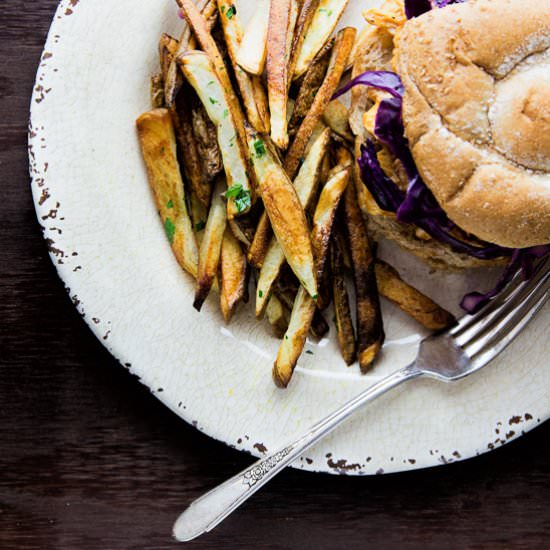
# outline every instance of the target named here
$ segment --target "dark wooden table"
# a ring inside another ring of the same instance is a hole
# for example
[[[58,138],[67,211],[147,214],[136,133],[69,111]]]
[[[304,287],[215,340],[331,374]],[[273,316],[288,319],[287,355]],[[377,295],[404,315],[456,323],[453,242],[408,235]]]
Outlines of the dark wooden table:
[[[155,549],[176,547],[169,536],[174,517],[194,498],[248,464],[251,459],[205,437],[175,417],[109,356],[75,311],[49,259],[34,214],[27,169],[26,134],[28,107],[34,75],[56,0],[2,0],[0,32],[0,156],[2,229],[0,233],[0,549]],[[341,478],[290,471],[280,476],[217,530],[193,543],[198,548],[350,549],[379,548],[541,548],[550,546],[550,425],[546,425],[504,448],[473,460],[427,471],[372,478]]]

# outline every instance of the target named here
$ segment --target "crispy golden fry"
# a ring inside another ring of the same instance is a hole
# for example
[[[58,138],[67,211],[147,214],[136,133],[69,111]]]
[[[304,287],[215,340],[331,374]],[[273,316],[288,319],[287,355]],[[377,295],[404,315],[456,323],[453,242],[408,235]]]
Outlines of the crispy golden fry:
[[[210,204],[211,188],[210,183],[203,172],[203,164],[198,147],[198,142],[195,138],[193,127],[193,122],[192,109],[188,106],[196,100],[192,89],[186,82],[177,97],[175,103],[170,108],[180,152],[180,157],[186,177],[191,189],[206,207]]]
[[[282,303],[274,294],[269,300],[266,309],[266,316],[273,330],[274,334],[277,338],[282,339],[288,327],[288,320],[285,308]]]
[[[321,277],[318,281],[318,298],[316,301],[317,309],[320,311],[324,311],[330,306],[332,299],[331,279],[331,275],[330,262],[327,262],[323,271],[320,276]]]
[[[310,110],[321,85],[325,79],[330,60],[331,52],[333,45],[333,41],[329,41],[313,61],[305,75],[300,86],[291,118],[289,124],[289,134],[293,137]]]
[[[164,82],[162,74],[156,74],[151,77],[150,86],[151,104],[153,109],[160,108],[164,107],[165,103],[164,88]]]
[[[322,117],[325,124],[330,127],[332,131],[350,143],[354,143],[354,138],[349,125],[349,110],[338,100],[333,100],[326,107]]]
[[[286,150],[289,140],[287,128],[287,105],[289,85],[288,64],[288,51],[291,46],[295,23],[297,16],[297,5],[295,0],[279,0],[271,2],[268,28],[267,61],[268,96],[271,115],[271,137],[275,144],[282,150]]]
[[[221,282],[220,305],[225,321],[229,322],[233,314],[238,303],[245,298],[247,291],[247,270],[246,257],[243,252],[239,243],[233,234],[229,227],[227,227],[224,236],[222,246],[220,267],[221,277]]]
[[[353,266],[356,293],[357,313],[357,320],[358,358],[361,369],[364,373],[370,367],[381,348],[384,340],[384,333],[374,267],[374,257],[369,239],[358,203],[354,186],[350,185],[346,191],[344,203],[345,222],[347,230]]]
[[[212,287],[213,282],[216,276],[220,259],[222,244],[227,223],[226,208],[222,195],[225,188],[225,182],[221,176],[215,186],[209,213],[199,251],[198,275],[196,283],[195,296],[193,305],[199,312]]]
[[[290,58],[289,67],[289,84],[292,82],[298,60],[298,57],[302,48],[304,40],[309,30],[319,4],[319,0],[303,0],[296,25]]]
[[[432,330],[442,330],[451,326],[455,321],[454,316],[439,306],[432,300],[413,287],[402,280],[398,272],[390,265],[378,259],[375,266],[376,277],[380,294],[394,303],[403,311],[415,319],[426,328]]]
[[[319,4],[314,14],[303,42],[298,54],[293,79],[298,78],[305,73],[312,61],[328,40],[336,27],[349,1],[350,0],[320,0]],[[346,58],[344,64],[348,63]]]
[[[207,54],[199,51],[190,51],[177,58],[187,79],[199,96],[211,120],[217,125],[218,138],[226,175],[228,188],[226,195],[228,200],[227,202],[228,218],[247,212],[251,206],[251,190],[248,176],[246,156],[243,156],[238,144],[238,133],[228,97]]]
[[[154,194],[158,210],[164,225],[166,233],[178,262],[182,268],[196,278],[198,273],[198,251],[195,237],[185,201],[185,192],[177,157],[175,136],[170,113],[168,109],[157,109],[141,115],[136,122],[139,139],[144,160],[148,174],[149,182]]]
[[[350,308],[349,297],[346,285],[344,269],[343,247],[343,241],[339,232],[335,231],[333,237],[331,245],[331,259],[332,291],[338,340],[342,356],[348,366],[354,363],[356,356],[356,343]]]
[[[354,42],[356,30],[352,28],[345,28],[340,31],[336,38],[332,52],[328,70],[325,79],[314,100],[312,107],[303,121],[289,150],[285,158],[285,168],[292,179],[297,171],[308,142],[326,107],[331,100],[341,79],[345,65]]]
[[[240,93],[249,121],[253,128],[260,132],[266,132],[264,122],[260,114],[257,103],[256,94],[263,94],[265,97],[265,92],[262,87],[253,84],[252,79],[241,67],[237,61],[237,55],[243,38],[243,34],[238,13],[234,5],[224,0],[217,0],[219,15],[223,30],[228,53],[233,66],[235,76]],[[260,104],[265,103],[265,99],[260,98]]]
[[[312,145],[301,168],[294,182],[294,187],[301,205],[306,211],[315,193],[319,182],[321,165],[330,141],[330,130],[327,128],[320,134]],[[272,292],[274,283],[278,276],[285,261],[285,257],[281,247],[276,239],[272,239],[270,244],[258,278],[256,298],[256,316],[261,317],[267,304],[268,298]]]
[[[257,175],[259,190],[264,206],[276,237],[282,248],[288,263],[306,290],[314,297],[317,293],[317,287],[313,259],[313,252],[306,217],[296,192],[289,178],[272,151],[268,143],[263,141],[257,133],[248,127],[249,145],[249,152]]]
[[[188,23],[192,28],[196,38],[202,49],[206,53],[214,68],[223,89],[231,116],[233,120],[236,131],[236,135],[234,147],[238,147],[240,151],[240,155],[248,165],[247,154],[246,136],[244,128],[244,116],[239,101],[232,86],[230,77],[221,54],[211,34],[207,22],[195,5],[192,0],[177,0],[182,12]],[[246,192],[250,191],[247,182],[239,182],[243,187]],[[229,210],[229,217],[232,217],[232,212]],[[223,151],[223,144],[220,145]]]
[[[316,308],[315,300],[301,287],[298,292],[291,315],[288,329],[280,346],[273,370],[273,377],[276,384],[280,387],[287,387],[299,357],[302,352],[312,321]],[[314,217],[312,233],[312,242],[314,250],[317,278],[324,271],[333,223],[340,200],[350,180],[351,168],[348,167],[338,173],[326,184],[321,193]]]
[[[264,128],[263,133],[270,134],[271,130],[271,126],[268,99],[266,91],[261,77],[255,75],[251,80],[254,91],[254,95],[259,116],[262,122],[263,128]]]
[[[256,229],[248,254],[248,260],[251,265],[259,269],[263,266],[269,245],[273,234],[270,222],[268,217],[264,210],[261,216]]]
[[[244,70],[253,75],[261,75],[265,67],[267,52],[267,41],[270,7],[270,0],[259,0],[254,14],[248,24],[243,36],[237,55],[237,62]]]
[[[170,108],[174,103],[176,98],[183,83],[183,78],[177,66],[176,59],[178,55],[182,54],[187,50],[196,48],[196,42],[190,26],[186,23],[183,29],[178,42],[178,47],[175,53],[165,76],[165,95],[167,104]],[[212,28],[217,20],[217,9],[215,0],[196,0],[196,6],[205,19],[208,30]]]

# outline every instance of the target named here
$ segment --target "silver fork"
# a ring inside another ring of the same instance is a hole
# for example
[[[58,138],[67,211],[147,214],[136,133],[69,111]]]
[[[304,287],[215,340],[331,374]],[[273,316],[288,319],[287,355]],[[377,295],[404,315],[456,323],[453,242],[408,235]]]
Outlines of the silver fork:
[[[263,458],[193,502],[178,518],[173,529],[174,537],[180,541],[189,541],[214,528],[266,483],[296,459],[308,448],[331,432],[364,405],[409,380],[421,377],[427,377],[444,382],[452,382],[468,376],[484,367],[509,345],[543,306],[550,296],[550,257],[540,264],[535,275],[528,281],[523,281],[520,275],[516,276],[504,291],[477,314],[465,316],[447,332],[429,337],[422,341],[417,357],[412,364],[393,373],[376,383],[313,426],[306,434],[272,454]]]

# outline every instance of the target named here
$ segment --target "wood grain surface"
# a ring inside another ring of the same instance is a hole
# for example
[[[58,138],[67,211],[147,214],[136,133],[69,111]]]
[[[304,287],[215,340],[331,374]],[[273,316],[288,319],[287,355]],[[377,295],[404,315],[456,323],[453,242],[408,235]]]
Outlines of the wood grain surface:
[[[207,438],[179,420],[110,357],[74,310],[48,257],[34,213],[29,186],[26,151],[26,126],[34,73],[57,0],[2,0],[0,31],[0,141],[1,209],[0,254],[0,549],[161,549],[177,547],[169,535],[174,518],[191,500],[248,464],[252,459]],[[372,478],[334,477],[289,471],[280,476],[214,532],[187,546],[194,548],[350,549],[381,548],[548,548],[550,544],[550,425],[546,424],[507,447],[473,460],[426,471]]]

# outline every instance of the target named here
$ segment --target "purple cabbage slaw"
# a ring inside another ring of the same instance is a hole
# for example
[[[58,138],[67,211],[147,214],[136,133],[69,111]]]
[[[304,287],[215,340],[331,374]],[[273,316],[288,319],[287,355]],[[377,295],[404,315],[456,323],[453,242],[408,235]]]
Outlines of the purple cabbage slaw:
[[[467,0],[405,0],[405,12],[407,19],[417,17],[435,8],[443,8],[451,4],[464,2]]]
[[[495,288],[484,294],[477,292],[466,295],[461,303],[461,307],[469,313],[474,313],[480,309],[499,293],[521,268],[524,278],[531,278],[535,260],[550,254],[550,245],[515,250],[483,242],[481,247],[464,242],[452,234],[455,225],[439,205],[432,193],[425,184],[419,174],[406,139],[402,117],[402,102],[404,87],[398,74],[388,71],[369,71],[358,76],[347,84],[335,94],[334,98],[339,97],[357,85],[366,85],[388,92],[392,97],[382,100],[376,116],[374,133],[377,139],[387,147],[403,166],[409,180],[407,192],[401,191],[391,178],[385,174],[378,160],[376,148],[372,140],[368,140],[361,148],[361,156],[358,160],[362,178],[379,207],[384,210],[395,213],[399,222],[415,224],[435,239],[448,244],[453,250],[484,260],[488,260],[510,256],[510,261]]]

